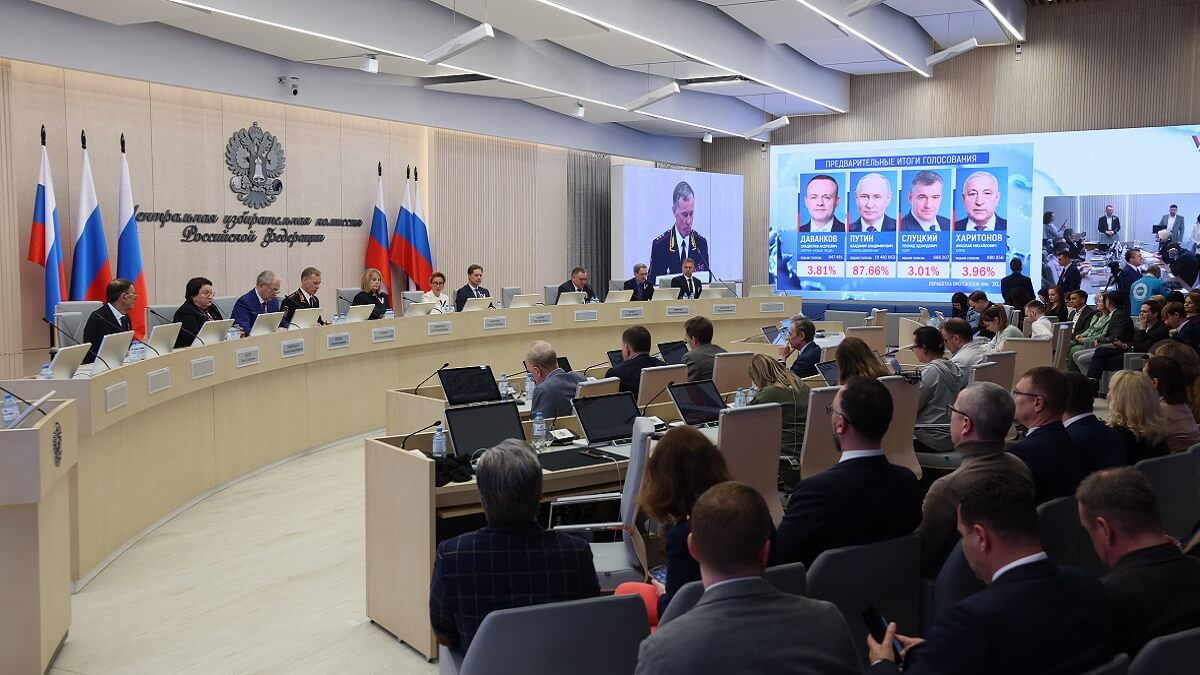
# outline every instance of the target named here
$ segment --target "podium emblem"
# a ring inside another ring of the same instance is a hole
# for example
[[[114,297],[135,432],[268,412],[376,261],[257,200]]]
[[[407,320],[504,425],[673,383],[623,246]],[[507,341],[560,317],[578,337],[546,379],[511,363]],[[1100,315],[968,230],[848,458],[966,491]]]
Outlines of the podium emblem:
[[[253,209],[260,209],[272,204],[284,188],[280,177],[284,171],[285,157],[282,145],[274,135],[263,130],[255,121],[248,129],[244,128],[234,133],[230,138],[225,151],[226,164],[233,175],[230,181],[231,189],[242,203]]]
[[[52,443],[54,466],[59,468],[62,458],[62,431],[61,424],[56,421],[52,435]]]

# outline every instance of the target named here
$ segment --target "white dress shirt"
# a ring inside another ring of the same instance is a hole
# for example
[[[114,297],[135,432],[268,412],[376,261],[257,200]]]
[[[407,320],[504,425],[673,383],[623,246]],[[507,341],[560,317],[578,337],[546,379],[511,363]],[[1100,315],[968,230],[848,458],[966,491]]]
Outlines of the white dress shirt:
[[[966,226],[966,231],[995,231],[996,219],[994,213],[983,225],[983,230],[977,230],[979,224],[969,219],[968,220]]]
[[[850,450],[842,452],[839,463],[846,461],[863,458],[882,456],[886,453],[881,449],[875,450]]]
[[[1093,413],[1085,413],[1078,415],[1074,416],[1064,421],[1064,427],[1068,427],[1074,423],[1079,421],[1089,416],[1093,415]]]
[[[993,574],[991,581],[993,583],[1001,576],[1005,573],[1020,566],[1021,566],[1048,559],[1047,553],[1039,551],[1038,553],[1023,557],[1013,561],[1003,566]]]
[[[864,218],[862,222],[862,230],[865,232],[869,232],[873,227],[875,232],[882,232],[883,218],[876,222],[869,222]]]
[[[833,222],[833,217],[830,220],[822,224],[814,220],[810,222],[810,232],[814,232],[827,233],[832,232]]]
[[[107,305],[115,317],[117,325],[120,326],[122,325],[122,320],[125,315],[120,312],[115,306],[110,303]]]

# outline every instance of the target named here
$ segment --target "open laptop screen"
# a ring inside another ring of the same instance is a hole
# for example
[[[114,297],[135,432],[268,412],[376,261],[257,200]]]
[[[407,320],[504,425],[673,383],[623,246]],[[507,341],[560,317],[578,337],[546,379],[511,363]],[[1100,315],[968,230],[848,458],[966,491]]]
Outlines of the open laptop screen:
[[[623,356],[621,350],[609,350],[607,353],[608,358],[611,365],[614,368],[624,361]]]
[[[445,410],[446,421],[456,456],[469,458],[476,450],[490,448],[509,438],[521,440],[525,439],[516,401],[501,401],[492,403],[459,407],[450,407]]]
[[[669,385],[669,392],[684,422],[689,425],[698,425],[717,421],[721,410],[726,407],[722,398],[714,383],[711,379]]]
[[[632,425],[639,413],[634,396],[629,392],[618,393],[585,398],[575,398],[573,404],[580,424],[589,443],[603,443],[630,438],[632,434]]]
[[[839,369],[835,360],[833,360],[819,363],[815,366],[818,372],[824,379],[827,385],[834,386],[838,384],[839,376]]]
[[[496,401],[501,399],[497,382],[489,365],[452,368],[445,368],[438,371],[438,375],[448,403],[452,405],[459,405],[489,401]]]
[[[667,365],[678,365],[682,363],[682,358],[687,352],[687,344],[683,341],[673,341],[658,344],[661,358]]]

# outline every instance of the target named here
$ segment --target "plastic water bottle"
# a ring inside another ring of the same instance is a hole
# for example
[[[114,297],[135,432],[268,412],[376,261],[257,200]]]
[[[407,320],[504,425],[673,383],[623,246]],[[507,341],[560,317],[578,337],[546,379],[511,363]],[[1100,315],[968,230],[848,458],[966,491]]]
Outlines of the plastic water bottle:
[[[47,364],[42,364],[39,376],[39,379],[44,380],[48,380],[53,379],[53,375],[50,364],[46,363]]]
[[[535,415],[532,425],[533,444],[536,450],[540,451],[548,445],[547,438],[547,428],[545,418],[542,412],[538,411]]]
[[[502,399],[509,399],[509,394],[508,373],[501,372],[498,385],[500,394]]]
[[[225,341],[235,340],[239,339],[240,335],[240,330],[236,324],[232,324],[226,332],[225,337]]]
[[[536,387],[536,383],[533,378],[532,374],[527,374],[525,382],[525,401],[532,404],[534,394]]]
[[[132,343],[130,350],[130,354],[131,360],[135,363],[145,360],[147,349],[145,344],[139,340]]]
[[[435,459],[446,457],[446,441],[444,431],[440,421],[435,427],[432,443],[432,455]]]
[[[391,308],[387,308],[384,313],[383,316],[384,319],[395,319],[395,314]]]
[[[11,394],[5,393],[3,401],[2,413],[4,426],[7,427],[13,423],[18,418],[20,411],[15,399]]]
[[[734,407],[737,408],[744,407],[746,404],[746,397],[744,389],[740,386],[737,390],[735,398]]]
[[[758,392],[758,388],[752,383],[747,392],[745,399],[745,404],[749,406],[756,396]]]

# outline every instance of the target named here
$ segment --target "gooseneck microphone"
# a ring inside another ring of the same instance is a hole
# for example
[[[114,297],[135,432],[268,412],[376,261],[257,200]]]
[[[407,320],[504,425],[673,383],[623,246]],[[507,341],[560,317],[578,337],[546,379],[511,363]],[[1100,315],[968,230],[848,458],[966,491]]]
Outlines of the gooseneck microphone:
[[[586,367],[580,371],[582,374],[586,375],[587,371],[593,368],[603,365],[610,364],[610,360],[604,360],[606,361],[599,362]]]
[[[155,348],[145,341],[140,339],[136,339],[132,342],[138,343],[148,348],[156,354],[156,355],[161,356],[161,353]]]
[[[180,330],[195,340],[199,340],[202,345],[207,343],[199,337],[199,335],[185,328],[181,324]],[[147,311],[148,311],[155,316],[168,322],[169,323],[173,323],[175,322],[151,308],[147,307]]]
[[[442,370],[450,366],[450,362],[446,362],[430,374],[413,389],[413,395],[416,395],[420,387],[426,383],[436,375]]]
[[[654,399],[655,400],[672,385],[676,383],[672,380],[667,382],[667,384],[652,397],[648,401],[642,408],[641,412],[641,416],[645,418],[648,407],[653,403]]]
[[[66,337],[75,346],[83,344],[61,328],[54,322],[50,321],[44,317],[41,317],[43,321],[54,328],[60,337]],[[101,357],[99,355],[94,347],[89,348],[88,354],[92,355],[95,359],[100,360],[107,368],[112,369],[110,365]]]
[[[399,448],[406,449],[405,445],[410,438],[415,435],[436,426],[440,426],[442,421],[438,420],[422,428],[410,433],[403,438]]]

